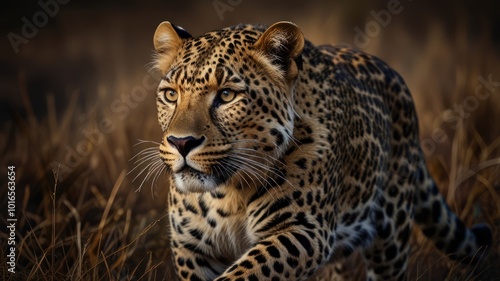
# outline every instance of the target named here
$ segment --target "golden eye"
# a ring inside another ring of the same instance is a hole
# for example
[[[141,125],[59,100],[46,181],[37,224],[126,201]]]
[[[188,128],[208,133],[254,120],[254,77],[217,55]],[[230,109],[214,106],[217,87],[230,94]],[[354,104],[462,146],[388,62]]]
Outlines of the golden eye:
[[[175,90],[168,88],[164,89],[163,90],[163,100],[166,102],[173,103],[177,102],[178,97],[178,93]]]
[[[236,94],[233,90],[227,89],[224,89],[220,90],[218,95],[219,95],[221,101],[225,103],[228,103],[232,101],[236,98]]]

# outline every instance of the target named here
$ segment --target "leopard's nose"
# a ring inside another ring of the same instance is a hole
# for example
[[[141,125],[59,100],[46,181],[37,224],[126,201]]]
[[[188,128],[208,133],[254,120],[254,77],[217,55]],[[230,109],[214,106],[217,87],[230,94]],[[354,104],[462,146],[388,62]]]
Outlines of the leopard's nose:
[[[205,138],[204,136],[198,139],[192,136],[184,137],[179,138],[174,136],[168,136],[167,139],[168,143],[177,149],[179,153],[180,153],[182,157],[186,157],[189,153],[191,151],[202,144],[204,142]]]

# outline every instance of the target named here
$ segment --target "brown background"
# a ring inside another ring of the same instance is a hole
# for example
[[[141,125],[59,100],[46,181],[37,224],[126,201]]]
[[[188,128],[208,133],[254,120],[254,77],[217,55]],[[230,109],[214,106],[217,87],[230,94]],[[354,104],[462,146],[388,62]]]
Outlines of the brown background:
[[[132,180],[144,166],[128,160],[136,153],[155,144],[148,143],[134,146],[139,140],[158,141],[161,133],[157,123],[153,89],[145,86],[143,79],[153,77],[149,71],[152,52],[152,34],[161,21],[168,20],[185,28],[193,35],[243,22],[269,24],[282,20],[294,21],[314,44],[357,44],[358,29],[373,36],[360,48],[382,58],[402,74],[412,91],[420,118],[421,138],[431,170],[452,207],[469,225],[480,220],[494,225],[496,241],[500,241],[496,228],[500,220],[500,172],[498,161],[500,154],[500,86],[494,86],[488,96],[480,99],[475,92],[482,78],[500,82],[500,7],[497,1],[444,1],[398,0],[400,12],[392,16],[382,27],[373,15],[384,15],[395,0],[327,1],[273,1],[227,0],[205,1],[87,1],[72,0],[58,9],[16,53],[8,38],[14,33],[23,37],[24,18],[33,23],[33,16],[43,10],[37,1],[11,1],[2,6],[0,25],[2,37],[0,41],[0,134],[1,167],[16,165],[17,186],[19,258],[17,279],[55,276],[57,280],[74,279],[79,276],[93,279],[104,274],[115,276],[148,276],[155,280],[168,275],[171,269],[166,243],[164,210],[166,205],[165,178],[161,176],[154,185],[148,180],[140,192],[134,192],[146,174]],[[439,280],[449,276],[461,276],[470,272],[445,261],[426,240],[417,235],[412,239],[415,251],[410,270],[411,276],[427,280]],[[485,279],[498,276],[498,264],[490,260],[484,264]],[[6,198],[2,187],[0,194],[0,220],[4,221]],[[1,255],[0,280],[8,278]],[[83,254],[78,255],[77,244],[87,247]],[[136,166],[140,167],[128,177],[122,175]],[[136,96],[140,88],[148,88],[144,95]],[[214,6],[229,8],[219,14]],[[81,263],[81,271],[75,271],[74,265]],[[79,222],[82,235],[75,234]]]

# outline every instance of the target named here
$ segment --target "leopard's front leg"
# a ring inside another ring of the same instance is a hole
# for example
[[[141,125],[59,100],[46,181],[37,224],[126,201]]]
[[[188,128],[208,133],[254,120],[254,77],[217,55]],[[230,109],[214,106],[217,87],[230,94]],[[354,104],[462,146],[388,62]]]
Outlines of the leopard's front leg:
[[[272,235],[262,240],[252,247],[226,270],[216,281],[225,281],[248,280],[252,281],[261,280],[304,280],[315,272],[329,257],[331,253],[331,248],[328,244],[323,236],[317,229],[309,229],[307,230],[290,230]]]
[[[197,249],[188,249],[184,247],[174,247],[172,250],[173,252],[175,268],[179,280],[202,281],[211,281],[221,274],[227,267],[227,265],[206,255],[201,253],[196,253]]]

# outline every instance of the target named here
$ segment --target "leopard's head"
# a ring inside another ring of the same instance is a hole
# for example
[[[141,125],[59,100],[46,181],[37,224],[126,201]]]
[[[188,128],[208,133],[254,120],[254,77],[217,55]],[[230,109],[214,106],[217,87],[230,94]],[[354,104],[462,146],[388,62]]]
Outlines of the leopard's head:
[[[174,185],[182,192],[199,192],[210,191],[224,185],[242,188],[247,186],[260,188],[279,178],[277,167],[291,140],[294,116],[294,85],[301,67],[301,53],[304,46],[304,38],[297,26],[288,22],[279,22],[266,29],[252,25],[241,25],[207,33],[199,37],[193,37],[183,29],[168,22],[162,22],[154,33],[154,44],[156,51],[155,67],[161,72],[162,78],[157,91],[157,103],[158,117],[163,133],[160,149],[161,158],[171,174]]]

